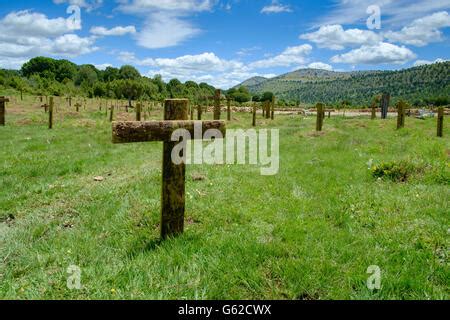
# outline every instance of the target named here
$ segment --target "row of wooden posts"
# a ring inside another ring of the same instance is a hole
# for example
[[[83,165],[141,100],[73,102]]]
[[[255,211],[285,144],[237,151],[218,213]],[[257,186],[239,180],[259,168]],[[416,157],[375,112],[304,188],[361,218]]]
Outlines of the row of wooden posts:
[[[397,129],[405,128],[406,111],[408,106],[405,102],[401,101],[397,104]],[[325,115],[325,105],[322,103],[318,103],[316,106],[317,112],[316,131],[322,131]],[[437,115],[437,137],[443,137],[444,112],[444,107],[439,107]],[[387,119],[387,107],[382,106],[382,119]],[[377,108],[374,106],[372,106],[371,118],[372,120],[376,119],[376,112]]]

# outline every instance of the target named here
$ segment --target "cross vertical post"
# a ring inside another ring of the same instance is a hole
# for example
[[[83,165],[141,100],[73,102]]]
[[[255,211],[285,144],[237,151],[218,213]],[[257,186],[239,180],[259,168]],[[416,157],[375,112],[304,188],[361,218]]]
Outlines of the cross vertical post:
[[[227,121],[231,121],[231,98],[227,98]]]
[[[252,126],[255,127],[256,125],[256,113],[257,107],[255,102],[253,105],[252,123]]]
[[[164,141],[163,145],[162,193],[161,232],[161,238],[164,239],[170,236],[179,234],[183,232],[184,228],[185,200],[185,163],[177,165],[172,162],[172,149],[180,142]],[[183,99],[177,100],[165,100],[164,121],[177,120],[188,120],[188,100]]]
[[[5,106],[6,102],[9,102],[9,99],[8,99],[3,96],[1,96],[0,99],[0,126],[5,126],[5,116],[6,110]]]

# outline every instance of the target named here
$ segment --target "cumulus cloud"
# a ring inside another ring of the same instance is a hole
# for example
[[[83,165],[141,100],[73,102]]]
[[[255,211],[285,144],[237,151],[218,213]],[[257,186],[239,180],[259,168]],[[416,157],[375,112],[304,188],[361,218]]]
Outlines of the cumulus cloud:
[[[292,12],[292,10],[288,5],[284,5],[280,3],[276,0],[273,0],[271,4],[263,7],[261,11],[261,13],[266,14],[272,14],[281,13]]]
[[[18,68],[29,59],[38,55],[44,55],[68,57],[74,57],[92,52],[98,49],[94,46],[95,38],[91,37],[81,37],[73,33],[76,30],[80,29],[81,25],[75,23],[71,20],[62,18],[50,19],[43,14],[29,11],[21,11],[10,13],[0,20],[0,53],[0,60],[3,66],[11,68]]]
[[[397,42],[420,47],[428,45],[429,43],[442,41],[443,37],[443,33],[439,29],[447,27],[450,27],[450,17],[447,11],[442,11],[413,21],[411,24],[403,28],[397,32],[388,31],[385,35],[387,39],[393,42]]]
[[[360,48],[356,49],[344,54],[334,56],[331,60],[334,63],[342,63],[355,65],[360,64],[372,65],[383,64],[403,64],[416,58],[416,55],[409,49],[403,46],[401,47],[388,43],[382,42],[375,45],[365,45]]]
[[[176,78],[182,81],[192,80],[198,82],[207,82],[217,87],[225,89],[236,85],[251,77],[258,76],[273,77],[273,74],[262,74],[255,71],[240,61],[223,59],[211,52],[207,52],[196,55],[186,55],[175,58],[152,58],[138,59],[132,52],[120,52],[119,59],[125,63],[143,67],[148,67],[151,69],[147,72],[147,76],[152,77],[158,73],[166,80]]]
[[[312,46],[308,44],[304,44],[299,46],[289,47],[280,54],[276,56],[251,63],[249,67],[253,69],[263,69],[277,67],[289,67],[295,65],[300,65],[305,64],[307,60],[306,58],[312,51]]]
[[[136,34],[136,38],[138,45],[146,48],[153,49],[163,48],[175,46],[199,34],[202,31],[194,25],[188,18],[191,14],[211,10],[216,1],[212,0],[166,0],[162,1],[148,0],[122,0],[118,9],[124,13],[136,15],[145,17],[145,21],[144,26],[140,32]]]
[[[122,36],[128,34],[135,34],[137,29],[133,26],[129,26],[123,27],[124,26],[119,26],[109,29],[99,26],[95,26],[97,27],[93,27],[90,29],[90,33],[100,36]]]
[[[379,43],[382,39],[382,37],[374,32],[369,30],[351,29],[346,30],[340,25],[326,25],[320,27],[317,31],[301,35],[300,38],[306,40],[316,43],[321,48],[328,48],[334,50],[341,50],[349,46],[356,46]]]
[[[99,8],[103,3],[103,0],[53,0],[53,3],[58,4],[62,4],[75,5],[81,7],[79,8],[84,8],[89,11]]]

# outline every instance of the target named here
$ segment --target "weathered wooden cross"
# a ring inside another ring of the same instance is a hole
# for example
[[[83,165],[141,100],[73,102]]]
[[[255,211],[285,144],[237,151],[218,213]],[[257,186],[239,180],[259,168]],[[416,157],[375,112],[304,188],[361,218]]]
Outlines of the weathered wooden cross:
[[[186,129],[191,135],[191,139],[202,139],[203,133],[200,138],[193,134],[196,122],[188,120],[188,99],[171,99],[165,101],[164,121],[132,122],[114,122],[112,139],[113,143],[127,143],[142,142],[163,141],[162,189],[161,218],[161,238],[165,239],[182,233],[184,229],[185,199],[185,163],[175,164],[172,160],[172,149],[181,142],[171,140],[172,133],[178,129]],[[224,137],[226,125],[224,121],[201,121],[202,132],[211,129],[216,129],[221,131]]]
[[[3,96],[1,96],[0,99],[0,124],[1,126],[5,126],[5,115],[6,111],[5,110],[5,106],[6,102],[9,102],[9,99],[8,99]]]
[[[220,120],[221,116],[221,101],[224,100],[226,100],[221,97],[221,91],[220,89],[216,89],[214,96],[212,96],[206,97],[207,101],[208,99],[212,99],[214,102],[214,120]]]

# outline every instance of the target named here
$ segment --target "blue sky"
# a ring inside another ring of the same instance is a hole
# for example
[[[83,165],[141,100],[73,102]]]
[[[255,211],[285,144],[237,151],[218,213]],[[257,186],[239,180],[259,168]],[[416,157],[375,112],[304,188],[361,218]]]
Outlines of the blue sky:
[[[227,88],[253,76],[273,76],[306,67],[340,71],[383,69],[398,69],[450,59],[450,0],[296,0],[62,0],[0,0],[0,68],[19,68],[22,63],[35,56],[41,55],[68,59],[79,64],[90,63],[102,68],[127,64],[135,65],[142,74],[150,77],[160,73],[167,81],[175,77],[181,80],[205,81],[221,88]]]

